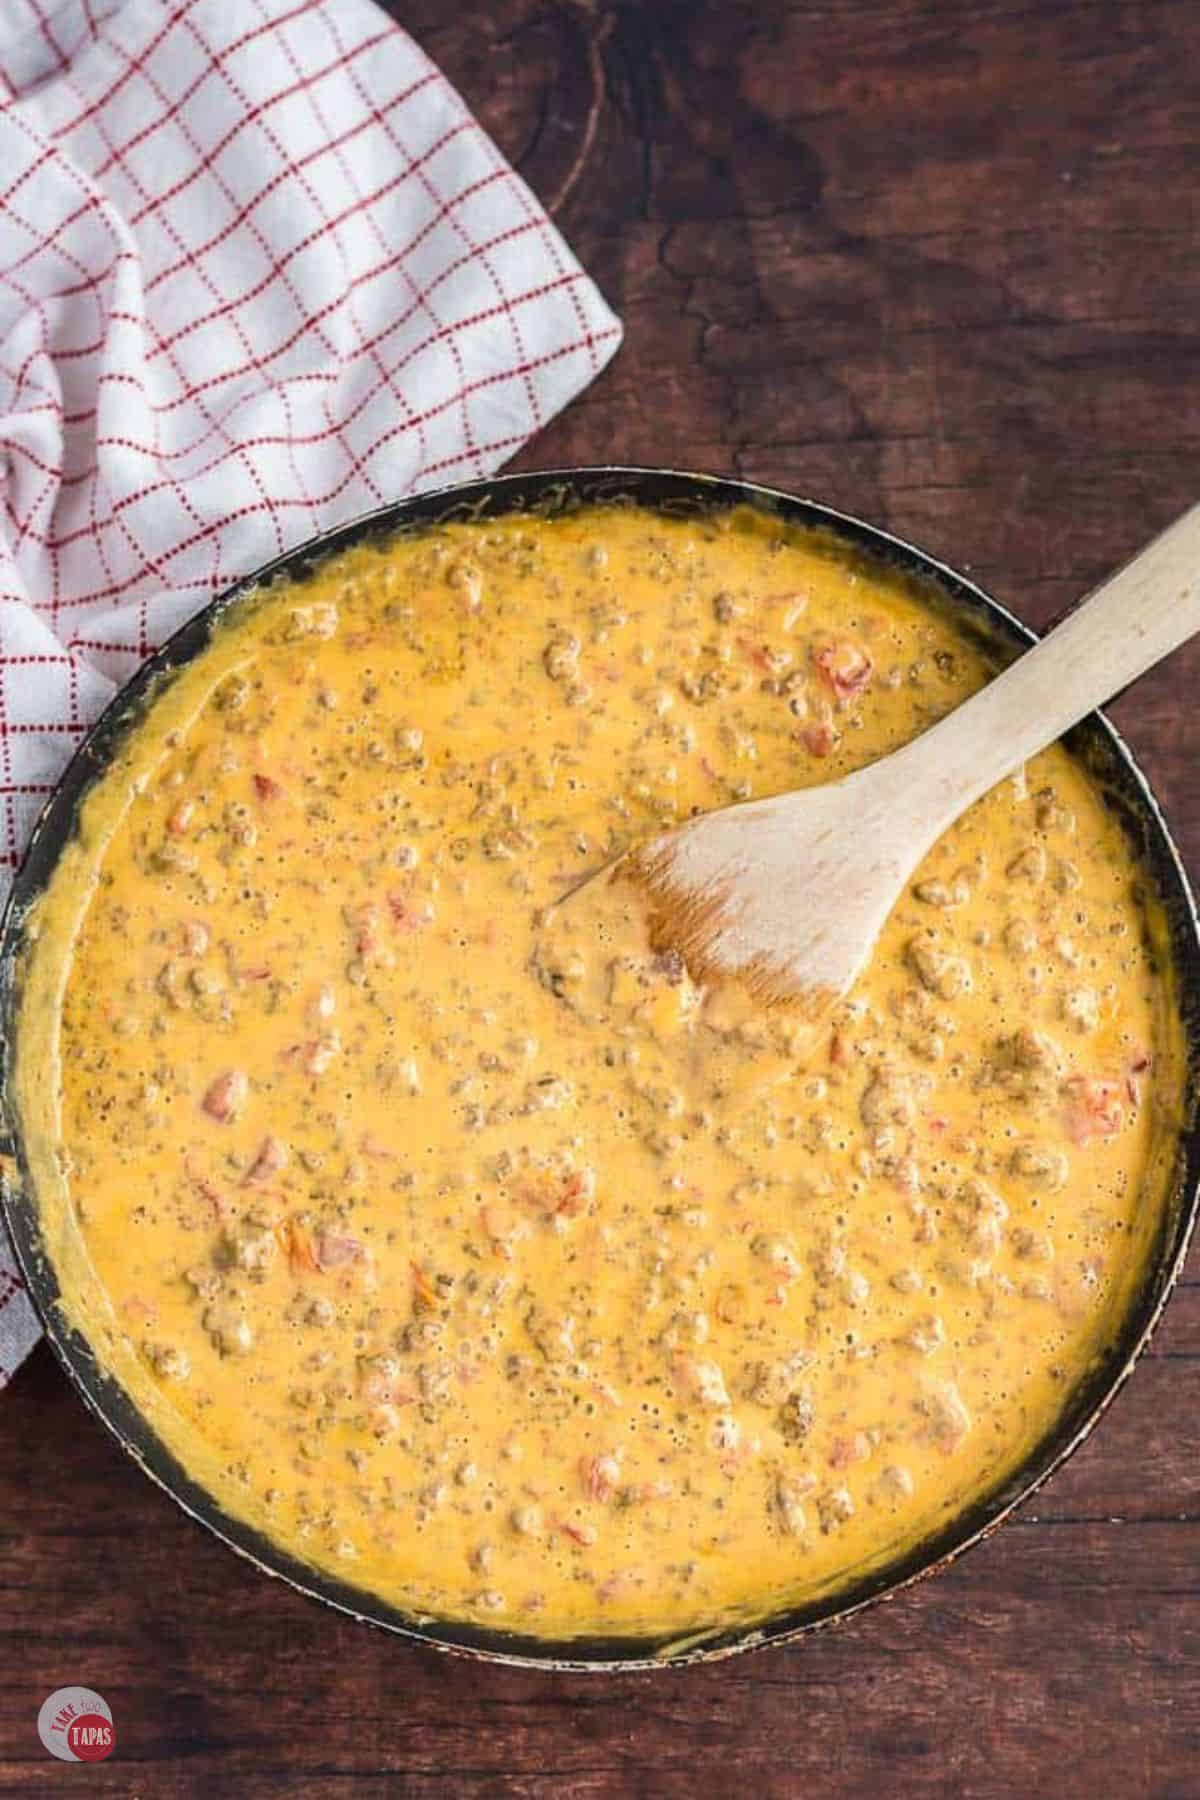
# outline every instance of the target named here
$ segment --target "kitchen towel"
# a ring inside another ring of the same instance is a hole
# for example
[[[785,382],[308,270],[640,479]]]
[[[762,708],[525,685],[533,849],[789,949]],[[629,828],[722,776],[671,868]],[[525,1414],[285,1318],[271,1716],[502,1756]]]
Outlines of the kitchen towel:
[[[602,369],[620,342],[620,326],[532,195],[422,51],[369,0],[5,0],[0,29],[0,891],[6,890],[33,819],[81,734],[140,661],[190,614],[236,577],[316,532],[391,498],[493,472]],[[39,1328],[5,1242],[0,1240],[0,1386],[35,1341]]]

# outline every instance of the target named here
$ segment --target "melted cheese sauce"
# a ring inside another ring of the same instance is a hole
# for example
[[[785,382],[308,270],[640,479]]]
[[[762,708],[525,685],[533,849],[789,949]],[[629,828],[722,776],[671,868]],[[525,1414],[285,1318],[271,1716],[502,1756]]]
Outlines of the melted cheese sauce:
[[[1135,867],[1094,783],[1057,747],[978,804],[937,846],[886,927],[868,975],[816,1036],[655,956],[632,919],[548,905],[629,843],[691,812],[838,776],[894,748],[960,702],[988,673],[981,651],[923,592],[828,543],[743,512],[700,523],[611,509],[447,528],[352,553],[242,609],[161,696],[84,808],[82,829],[41,905],[24,990],[19,1097],[67,1309],[182,1460],[223,1503],[306,1559],[410,1609],[561,1636],[588,1630],[697,1629],[827,1591],[920,1539],[1003,1478],[1045,1432],[1114,1329],[1165,1196],[1181,1102],[1179,1035]]]

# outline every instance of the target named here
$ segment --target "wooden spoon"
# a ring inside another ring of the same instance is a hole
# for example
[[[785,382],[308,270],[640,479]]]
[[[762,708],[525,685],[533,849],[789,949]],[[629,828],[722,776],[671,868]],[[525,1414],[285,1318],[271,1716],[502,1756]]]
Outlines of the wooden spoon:
[[[796,1002],[814,1016],[849,989],[869,959],[884,921],[932,844],[977,798],[1200,629],[1200,510],[1198,504],[1096,590],[1048,635],[961,706],[903,748],[838,781],[705,814],[636,848],[593,879],[634,884],[642,892],[656,949],[678,951],[697,980],[739,977],[763,1000]]]

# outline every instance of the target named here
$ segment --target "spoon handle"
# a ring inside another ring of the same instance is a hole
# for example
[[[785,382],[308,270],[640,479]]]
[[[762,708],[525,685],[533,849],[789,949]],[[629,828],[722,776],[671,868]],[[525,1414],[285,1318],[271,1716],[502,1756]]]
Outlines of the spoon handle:
[[[1097,588],[1052,631],[969,700],[893,757],[912,805],[920,807],[923,823],[936,834],[987,790],[1200,630],[1200,508],[1197,504]],[[929,806],[917,798],[924,788]]]

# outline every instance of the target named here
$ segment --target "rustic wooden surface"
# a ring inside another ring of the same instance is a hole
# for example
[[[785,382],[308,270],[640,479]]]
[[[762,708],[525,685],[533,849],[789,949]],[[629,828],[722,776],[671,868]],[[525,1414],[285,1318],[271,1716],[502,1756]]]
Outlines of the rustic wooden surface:
[[[530,466],[617,459],[736,471],[822,498],[912,536],[1041,623],[1196,495],[1200,445],[1200,207],[1197,202],[1200,30],[1192,0],[851,0],[839,5],[767,0],[465,0],[411,0],[396,9],[520,165],[625,318],[628,340],[612,370],[522,459]],[[1192,1282],[1102,1429],[1019,1520],[923,1589],[798,1647],[657,1677],[581,1678],[487,1668],[412,1649],[336,1617],[243,1568],[145,1481],[90,1419],[42,1350],[0,1400],[0,1792],[244,1796],[529,1796],[856,1795],[1189,1800],[1200,1793],[1200,1279]],[[1200,869],[1198,648],[1145,680],[1117,711],[1166,805],[1194,871]],[[46,1692],[77,1680],[100,1688],[114,1708],[119,1748],[112,1762],[72,1774],[42,1755],[33,1726]]]

